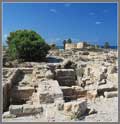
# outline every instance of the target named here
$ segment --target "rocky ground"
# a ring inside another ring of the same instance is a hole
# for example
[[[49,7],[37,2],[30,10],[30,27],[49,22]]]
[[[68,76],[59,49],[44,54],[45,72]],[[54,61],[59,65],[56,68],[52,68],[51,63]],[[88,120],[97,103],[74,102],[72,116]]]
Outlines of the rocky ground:
[[[50,110],[49,116],[52,116],[50,117],[45,118],[45,116],[39,115],[33,116],[35,115],[31,116],[26,116],[14,118],[3,118],[3,121],[6,122],[28,122],[29,119],[29,122],[45,122],[54,121],[58,122],[69,121],[74,122],[72,121],[89,122],[117,122],[118,120],[118,97],[113,97],[115,98],[103,99],[105,98],[97,99],[96,98],[96,102],[93,104],[88,103],[88,108],[92,108],[98,111],[97,112],[97,113],[89,115],[87,115],[80,117],[80,120],[74,120],[73,118],[73,121],[69,115],[65,116],[63,112],[59,111],[59,112],[54,111],[53,113],[53,109],[51,112]]]

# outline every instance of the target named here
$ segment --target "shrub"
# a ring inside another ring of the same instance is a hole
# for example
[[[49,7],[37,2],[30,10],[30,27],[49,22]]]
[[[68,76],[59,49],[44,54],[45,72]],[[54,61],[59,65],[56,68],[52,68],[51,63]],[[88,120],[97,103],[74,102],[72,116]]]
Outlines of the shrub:
[[[11,32],[9,37],[7,38],[8,48],[8,53],[14,61],[14,59],[17,59],[25,61],[39,61],[43,60],[46,56],[46,53],[47,55],[49,49],[50,49],[49,45],[45,43],[44,39],[38,34],[35,32],[31,30],[18,30],[15,32]]]
[[[54,43],[50,45],[50,47],[53,51],[53,49],[57,49],[56,44],[55,45]]]

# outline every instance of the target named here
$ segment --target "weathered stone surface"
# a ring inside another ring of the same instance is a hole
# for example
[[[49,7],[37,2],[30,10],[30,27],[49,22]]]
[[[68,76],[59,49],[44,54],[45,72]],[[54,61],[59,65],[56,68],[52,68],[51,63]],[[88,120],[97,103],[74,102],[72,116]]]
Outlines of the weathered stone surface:
[[[84,69],[83,67],[79,67],[79,69],[78,67],[76,71],[77,77],[83,77],[84,75],[85,70]],[[78,79],[78,81],[79,81],[79,80]]]
[[[63,110],[64,108],[64,100],[60,99],[59,99],[55,101],[55,104],[58,110]]]
[[[31,114],[35,114],[42,113],[43,112],[43,108],[40,104],[38,105],[32,105],[24,104],[23,107],[23,113],[24,115]]]
[[[24,104],[23,107],[23,114],[30,114],[35,113],[35,106],[26,104]]]
[[[20,116],[34,114],[42,113],[43,111],[43,107],[40,105],[34,105],[24,104],[22,105],[11,105],[9,108],[10,114],[17,115],[15,116]]]
[[[100,92],[111,91],[116,91],[117,90],[117,86],[111,82],[106,83],[108,84],[103,85],[99,85],[97,89],[99,93]]]
[[[87,104],[86,100],[82,100],[82,99],[78,101],[77,100],[77,104],[76,102],[73,103],[72,108],[72,112],[75,113],[79,113],[80,116],[84,114],[85,113],[87,108]]]
[[[64,111],[66,112],[70,112],[72,108],[72,103],[70,102],[66,102],[68,103],[64,103]]]
[[[10,114],[10,111],[6,111],[8,112],[4,112],[2,116],[4,118],[16,118],[16,115]]]
[[[11,114],[19,116],[23,114],[23,105],[10,105],[9,109],[10,113]]]
[[[100,81],[104,80],[102,79],[107,79],[108,74],[104,73],[101,73],[100,76]]]
[[[30,99],[34,102],[33,103],[41,104],[39,103],[53,103],[55,100],[60,98],[63,99],[63,94],[61,90],[57,81],[55,80],[44,80],[43,82],[42,80],[38,87],[37,92],[33,94],[32,99]]]
[[[105,68],[103,65],[101,72],[103,73],[107,73],[108,70],[106,66]]]
[[[56,71],[55,79],[58,80],[58,81],[61,86],[65,85],[63,86],[68,86],[75,85],[75,73],[73,69],[56,69],[55,73]]]
[[[73,95],[74,91],[75,90],[71,87],[65,86],[61,86],[62,92],[63,90],[63,95],[65,96],[69,96]]]
[[[3,88],[3,111],[6,111],[7,110],[10,103],[10,97],[13,85],[16,85],[14,84],[18,83],[19,79],[20,81],[22,76],[21,74],[20,76],[21,72],[19,69],[11,69],[5,68],[4,67],[3,72],[5,75],[3,77],[3,84],[2,82]]]
[[[46,91],[44,92],[39,94],[39,99],[40,103],[53,103],[54,102],[54,98],[53,95],[52,95]]]
[[[3,111],[6,111],[10,103],[10,92],[11,90],[10,85],[11,84],[7,83],[3,85]]]
[[[107,98],[116,97],[118,96],[118,91],[113,91],[111,92],[104,92],[104,96]]]
[[[40,105],[36,105],[35,108],[35,113],[42,113],[44,110],[42,106]]]
[[[98,93],[97,89],[95,90],[93,90],[87,91],[87,99],[93,102],[95,102],[95,98],[97,97]]]
[[[82,99],[79,100],[71,102],[64,103],[64,111],[66,112],[79,113],[80,116],[85,113],[87,108],[87,104],[86,100]]]
[[[114,65],[111,69],[110,73],[113,74],[113,73],[117,73],[117,67],[115,66]]]
[[[54,74],[50,71],[52,70],[49,70],[45,73],[45,77],[48,79],[54,79]]]
[[[11,102],[14,103],[21,103],[22,101],[26,101],[30,99],[30,95],[31,97],[34,91],[34,87],[18,87],[13,89],[12,88],[11,97]]]
[[[26,74],[32,74],[33,70],[33,68],[18,68]]]

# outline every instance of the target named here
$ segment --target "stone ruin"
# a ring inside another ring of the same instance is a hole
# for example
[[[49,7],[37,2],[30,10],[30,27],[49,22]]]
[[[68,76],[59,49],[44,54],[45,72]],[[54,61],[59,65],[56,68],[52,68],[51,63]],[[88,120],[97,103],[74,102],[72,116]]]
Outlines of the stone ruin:
[[[35,114],[39,113],[39,114],[43,113],[47,110],[46,105],[54,104],[56,110],[59,111],[63,111],[68,114],[74,113],[79,113],[80,116],[86,113],[88,101],[93,100],[97,97],[103,96],[104,98],[116,97],[118,93],[117,68],[116,64],[104,62],[105,57],[99,57],[99,60],[93,53],[90,57],[87,53],[83,55],[86,56],[96,59],[95,63],[94,61],[86,63],[82,59],[81,63],[76,61],[77,62],[74,62],[70,59],[64,59],[64,61],[60,63],[49,63],[42,65],[37,65],[31,68],[3,68],[3,112],[8,111],[9,109],[10,114],[17,116],[21,116]],[[100,59],[102,59],[102,62],[100,62]]]

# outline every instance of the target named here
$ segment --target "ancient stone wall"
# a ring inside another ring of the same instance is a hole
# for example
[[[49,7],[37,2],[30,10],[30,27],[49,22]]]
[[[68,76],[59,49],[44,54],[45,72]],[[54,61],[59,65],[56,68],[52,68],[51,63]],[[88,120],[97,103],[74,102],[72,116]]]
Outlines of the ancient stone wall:
[[[15,88],[12,89],[11,96],[11,103],[14,104],[22,104],[29,100],[32,95],[34,91],[34,87],[18,87],[17,89]]]
[[[12,71],[12,74],[8,75],[10,76],[4,77],[3,78],[3,83],[2,81],[3,89],[3,111],[6,111],[7,110],[10,103],[10,99],[11,91],[13,84],[17,81],[15,80],[19,80],[17,78],[19,71],[18,69],[14,69],[10,70],[12,69],[8,70],[10,69],[4,69],[3,72],[7,71],[8,74],[10,71]]]
[[[55,72],[55,78],[59,83],[61,86],[70,86],[75,85],[75,71],[72,69],[56,69]]]

